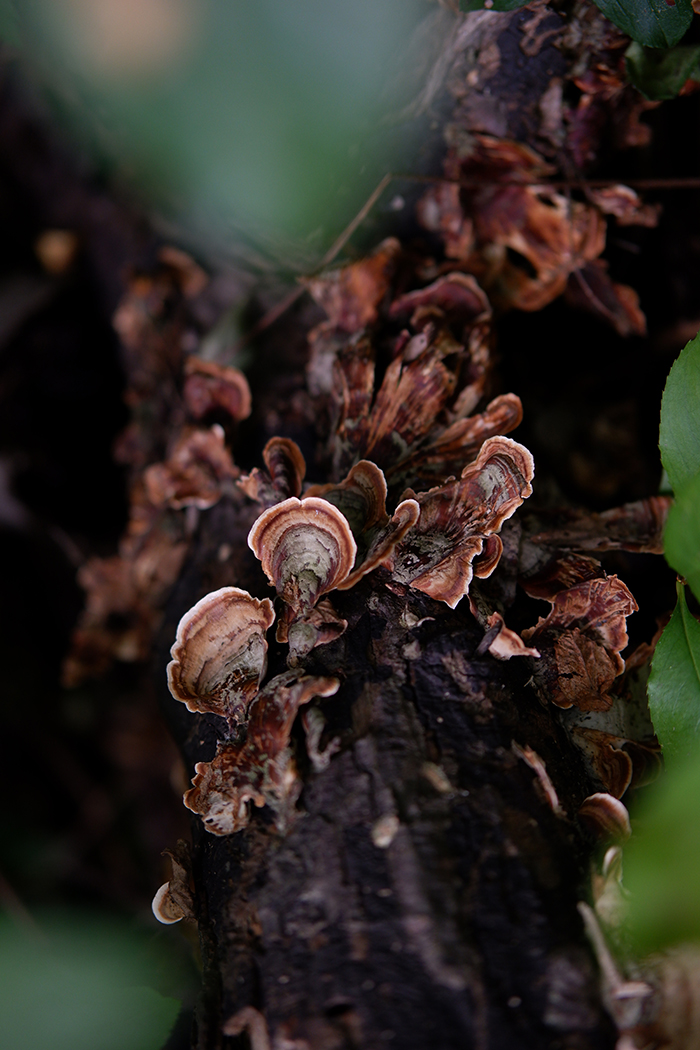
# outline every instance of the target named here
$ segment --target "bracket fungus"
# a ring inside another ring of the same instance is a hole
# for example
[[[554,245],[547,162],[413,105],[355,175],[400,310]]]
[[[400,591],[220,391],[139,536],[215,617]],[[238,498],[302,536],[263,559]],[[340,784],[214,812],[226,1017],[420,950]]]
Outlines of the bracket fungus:
[[[185,704],[190,712],[213,713],[234,721],[242,720],[250,703],[256,695],[266,667],[267,653],[266,633],[276,617],[269,598],[258,600],[245,591],[235,587],[224,587],[205,596],[183,616],[178,626],[176,640],[171,649],[172,659],[167,668],[168,684],[172,695]]]
[[[299,708],[315,697],[333,696],[339,686],[338,678],[301,676],[299,672],[291,671],[275,677],[261,690],[251,705],[245,741],[221,743],[213,762],[196,764],[192,786],[183,797],[185,806],[199,815],[208,831],[219,836],[231,834],[243,829],[248,823],[248,802],[259,808],[268,804],[277,810],[279,826],[283,827],[288,823],[290,807],[296,799],[298,785],[291,752],[288,746],[293,722]]]
[[[530,644],[535,643],[541,654],[533,675],[535,687],[558,707],[566,709],[575,706],[584,711],[606,711],[612,704],[610,692],[614,679],[624,671],[624,661],[619,653],[627,644],[626,617],[637,610],[637,605],[627,586],[615,575],[585,580],[553,595],[551,612],[533,627],[523,631],[523,638]]]
[[[354,568],[346,578],[336,586],[338,590],[347,590],[354,586],[360,578],[376,568],[388,557],[395,546],[418,520],[420,509],[416,500],[408,499],[399,504],[390,518],[386,510],[387,487],[383,471],[369,460],[360,460],[351,470],[344,481],[336,485],[313,486],[306,494],[320,496],[337,506],[347,520],[356,541],[358,549]]]
[[[262,454],[267,470],[253,469],[250,474],[243,477],[238,481],[238,487],[250,498],[267,507],[278,503],[292,496],[300,497],[302,489],[302,484],[306,471],[306,463],[299,447],[293,440],[281,437],[274,437],[266,443]]]
[[[189,414],[198,421],[216,408],[225,410],[235,421],[245,420],[251,414],[252,402],[250,389],[244,374],[235,368],[223,366],[191,355],[185,362],[185,379],[183,395]]]
[[[236,478],[239,473],[225,444],[223,428],[217,424],[208,429],[188,428],[182,433],[165,462],[152,464],[144,471],[144,485],[149,499],[155,506],[179,509],[189,506],[206,509],[218,502],[222,494],[222,485],[226,480]]]
[[[385,563],[397,581],[418,589],[454,608],[468,591],[473,574],[487,575],[495,569],[501,546],[495,543],[487,547],[486,563],[479,569],[474,560],[484,552],[487,539],[500,530],[503,523],[532,492],[531,482],[534,475],[534,461],[525,447],[508,438],[494,437],[485,442],[475,462],[465,467],[459,480],[451,480],[425,493],[416,494],[409,490],[405,496],[415,498],[420,507],[420,516],[416,524],[396,547]]]
[[[629,814],[624,804],[614,795],[604,792],[598,792],[587,797],[579,807],[578,816],[581,821],[596,838],[606,841],[623,841],[631,837],[631,828]]]
[[[269,581],[276,589],[289,608],[292,620],[309,612],[322,595],[336,588],[349,574],[353,567],[357,551],[355,540],[345,517],[333,504],[319,497],[291,498],[267,509],[255,522],[248,536],[248,544],[260,561]]]

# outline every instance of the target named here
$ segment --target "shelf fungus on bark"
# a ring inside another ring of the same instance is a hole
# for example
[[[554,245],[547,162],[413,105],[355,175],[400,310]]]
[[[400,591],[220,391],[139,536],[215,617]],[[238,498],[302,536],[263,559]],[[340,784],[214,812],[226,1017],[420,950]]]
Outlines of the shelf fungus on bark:
[[[353,570],[336,588],[340,590],[350,589],[365,575],[379,566],[388,557],[395,546],[418,520],[420,509],[416,499],[406,499],[399,504],[391,517],[386,510],[387,487],[383,471],[370,461],[360,460],[350,471],[346,479],[339,484],[320,485],[314,486],[307,491],[307,496],[320,496],[337,506],[350,525],[357,547],[357,554]]]
[[[267,577],[287,606],[284,618],[287,624],[307,614],[321,596],[335,589],[351,573],[358,550],[349,525],[343,514],[330,502],[317,496],[301,499],[292,497],[269,508],[256,520],[248,536],[248,544],[258,558]]]
[[[281,437],[273,437],[264,447],[262,455],[267,470],[255,468],[247,475],[239,479],[238,486],[248,497],[268,507],[279,503],[292,496],[299,497],[302,491],[302,484],[306,471],[306,463],[299,447],[293,440]]]
[[[223,428],[217,424],[208,429],[185,428],[165,462],[152,464],[144,471],[144,483],[147,496],[154,506],[180,509],[189,506],[206,509],[217,503],[222,495],[222,485],[227,481],[237,478],[239,473],[225,444]]]
[[[579,807],[578,816],[581,821],[596,838],[605,841],[624,841],[631,836],[631,826],[628,812],[624,804],[615,796],[606,792],[598,792],[587,797]]]
[[[228,719],[230,723],[243,721],[250,703],[257,693],[266,668],[267,656],[266,633],[276,618],[269,598],[258,600],[245,591],[235,587],[224,587],[205,596],[183,616],[178,626],[176,640],[171,649],[172,659],[167,668],[168,684],[173,696],[185,704],[190,712],[212,713]]]
[[[170,894],[170,883],[166,881],[158,890],[154,896],[151,907],[154,916],[161,924],[174,924],[187,917],[187,914],[178,903]]]
[[[185,806],[200,816],[207,830],[216,835],[229,835],[242,829],[249,823],[248,802],[259,808],[268,804],[276,810],[278,827],[282,830],[289,824],[293,805],[298,795],[299,785],[289,744],[291,729],[299,707],[316,697],[332,696],[340,686],[337,678],[302,676],[296,670],[275,677],[260,691],[250,706],[246,737],[242,741],[221,743],[213,762],[197,763],[191,789],[183,797]]]
[[[405,495],[416,500],[420,508],[420,517],[385,562],[395,580],[420,590],[454,608],[468,590],[473,575],[487,577],[496,567],[502,548],[497,534],[503,524],[532,492],[531,482],[534,475],[534,461],[525,447],[508,438],[495,436],[484,443],[475,462],[465,467],[459,480],[450,480],[428,492],[416,494],[409,490]]]
[[[183,397],[189,413],[194,419],[201,419],[213,410],[222,409],[238,422],[245,419],[251,414],[252,402],[250,389],[244,374],[237,369],[206,361],[193,355],[187,358],[184,368],[186,378],[183,387]]]
[[[552,609],[546,618],[541,618],[535,626],[522,632],[524,640],[540,649],[541,657],[533,667],[533,681],[538,692],[563,709],[575,706],[584,711],[605,711],[613,704],[610,693],[614,680],[625,668],[620,652],[627,644],[626,617],[637,610],[637,604],[625,584],[614,575],[585,580],[557,593],[551,600]]]
[[[629,786],[640,787],[650,784],[661,772],[663,762],[660,747],[655,741],[637,741],[585,725],[573,725],[571,729],[572,739],[580,750],[594,777],[601,782],[609,793],[620,799]]]

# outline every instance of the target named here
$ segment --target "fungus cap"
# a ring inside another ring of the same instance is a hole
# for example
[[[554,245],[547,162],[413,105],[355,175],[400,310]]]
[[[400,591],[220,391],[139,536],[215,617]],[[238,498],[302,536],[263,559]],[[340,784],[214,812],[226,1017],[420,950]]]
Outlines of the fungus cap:
[[[357,551],[356,544],[348,523],[342,513],[328,501],[317,497],[310,497],[302,500],[292,497],[268,509],[255,521],[248,537],[248,544],[260,561],[269,581],[297,614],[302,614],[312,608],[320,596],[336,588],[348,575],[353,567]]]
[[[209,712],[229,718],[240,718],[256,694],[266,667],[267,651],[266,633],[276,617],[270,599],[254,599],[248,592],[235,587],[224,587],[205,596],[183,616],[178,626],[176,639],[171,649],[172,659],[167,668],[168,684],[172,695],[193,712]]]

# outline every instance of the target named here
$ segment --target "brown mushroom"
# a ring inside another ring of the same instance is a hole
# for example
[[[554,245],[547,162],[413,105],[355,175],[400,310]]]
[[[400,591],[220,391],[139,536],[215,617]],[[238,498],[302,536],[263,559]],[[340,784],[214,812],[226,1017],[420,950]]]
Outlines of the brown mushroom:
[[[271,680],[251,703],[246,741],[220,744],[213,762],[196,764],[192,786],[183,797],[184,805],[201,817],[207,831],[219,836],[231,834],[244,828],[248,822],[248,803],[252,801],[257,808],[270,804],[277,812],[277,823],[282,829],[289,822],[298,787],[291,751],[288,746],[293,722],[299,707],[316,697],[332,696],[340,685],[336,678],[300,677],[299,672],[290,671]]]
[[[338,615],[328,599],[322,599],[302,618],[294,620],[290,626],[284,618],[280,618],[276,638],[280,642],[288,642],[290,651],[288,661],[290,667],[295,667],[301,659],[316,647],[330,643],[340,637],[347,628],[349,622]]]
[[[494,437],[485,442],[475,462],[465,467],[459,480],[452,480],[425,493],[416,494],[409,490],[405,496],[415,498],[420,506],[420,519],[396,547],[385,563],[396,580],[421,590],[453,608],[468,591],[475,557],[482,554],[487,537],[499,531],[503,523],[531,493],[534,468],[532,456],[525,447],[505,437]],[[490,556],[488,568],[493,569],[495,562]],[[495,545],[490,552],[495,557]]]
[[[244,420],[251,414],[252,403],[250,389],[244,374],[235,368],[223,366],[191,355],[185,362],[185,379],[183,395],[189,414],[198,421],[214,409],[223,409],[236,421]]]
[[[250,703],[257,692],[266,667],[267,649],[266,633],[274,620],[274,611],[269,599],[258,600],[245,591],[234,587],[224,587],[205,596],[183,616],[178,626],[176,640],[171,649],[172,659],[167,668],[168,684],[172,695],[185,704],[190,712],[215,713],[230,720],[242,720]]]
[[[441,480],[474,458],[487,439],[494,436],[507,434],[522,422],[522,403],[515,394],[504,394],[491,401],[483,412],[467,418],[458,417],[451,423],[406,460],[387,468],[387,476],[392,480],[397,474],[405,478],[411,474],[421,480]]]
[[[268,509],[255,521],[248,537],[248,544],[260,561],[267,578],[290,608],[292,619],[305,615],[322,595],[336,588],[348,575],[353,567],[357,550],[356,544],[347,521],[341,512],[327,500],[312,496],[302,500],[292,497]]]

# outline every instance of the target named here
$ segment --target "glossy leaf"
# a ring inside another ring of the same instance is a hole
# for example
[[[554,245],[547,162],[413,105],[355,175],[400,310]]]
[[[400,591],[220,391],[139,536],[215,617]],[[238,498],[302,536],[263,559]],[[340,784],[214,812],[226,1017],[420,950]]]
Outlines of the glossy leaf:
[[[678,584],[678,604],[656,647],[648,686],[649,706],[655,729],[664,750],[664,757],[673,764],[683,757],[700,752],[700,626],[688,609],[683,586]]]
[[[672,367],[668,377],[662,400],[659,444],[664,467],[675,492],[678,492],[700,472],[700,336],[696,336],[685,347]]]
[[[627,930],[635,950],[640,957],[690,940],[700,940],[700,763],[695,759],[682,764],[655,785],[654,790],[640,800],[641,805],[633,811],[634,835],[625,849],[624,868],[624,886],[630,891]]]
[[[635,87],[648,99],[659,100],[675,98],[688,79],[697,79],[700,56],[700,45],[681,45],[669,50],[646,48],[633,41],[626,52],[626,68],[628,77]]]
[[[656,48],[671,48],[681,40],[689,25],[693,14],[690,0],[679,0],[671,7],[666,0],[595,0],[596,4],[606,17],[634,40],[647,47]]]
[[[664,534],[664,548],[667,561],[677,572],[687,580],[696,598],[700,598],[700,474],[698,474],[677,493],[674,504],[670,510]]]

